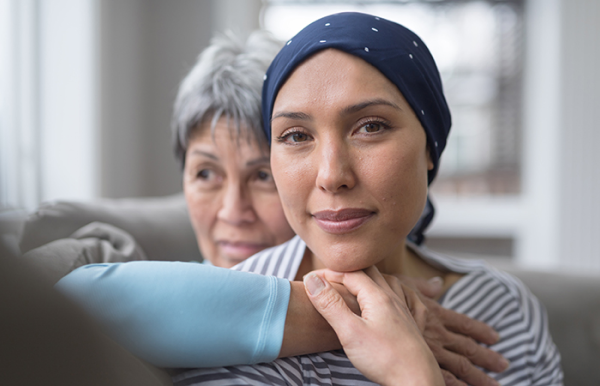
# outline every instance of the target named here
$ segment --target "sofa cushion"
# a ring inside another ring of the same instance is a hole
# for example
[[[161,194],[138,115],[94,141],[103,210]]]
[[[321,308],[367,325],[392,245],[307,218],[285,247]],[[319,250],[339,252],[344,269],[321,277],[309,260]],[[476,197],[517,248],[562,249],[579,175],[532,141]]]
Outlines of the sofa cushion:
[[[600,328],[600,275],[588,275],[565,272],[546,272],[525,270],[507,267],[502,268],[522,280],[544,305],[547,311],[550,331],[554,341],[562,356],[562,365],[565,376],[565,385],[591,386],[600,385]]]
[[[108,224],[97,222],[92,222],[78,230],[68,238],[58,239],[31,250],[22,255],[21,259],[37,271],[51,283],[56,283],[63,277],[75,269],[88,264],[127,262],[141,260],[148,260],[144,252],[135,241],[131,235],[121,229]]]
[[[14,256],[0,240],[0,301],[2,316],[0,320],[0,366],[2,370],[0,385],[43,385],[128,386],[172,386],[171,379],[167,373],[137,358],[122,347],[107,337],[91,318],[61,294],[55,291],[47,281]]]
[[[107,199],[89,202],[60,201],[42,204],[37,211],[30,215],[25,223],[20,241],[20,251],[24,253],[59,239],[70,238],[75,231],[92,222],[100,222],[112,225],[130,234],[145,253],[149,260],[190,261],[198,261],[202,260],[188,216],[185,201],[182,194],[172,196],[155,198],[119,199]]]

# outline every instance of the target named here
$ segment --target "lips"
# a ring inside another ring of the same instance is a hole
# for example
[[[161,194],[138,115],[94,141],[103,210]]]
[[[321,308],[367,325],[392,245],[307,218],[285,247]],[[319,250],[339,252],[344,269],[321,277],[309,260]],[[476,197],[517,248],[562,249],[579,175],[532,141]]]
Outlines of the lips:
[[[342,234],[351,232],[359,228],[373,217],[375,213],[367,209],[351,208],[334,211],[327,210],[314,213],[312,215],[319,227],[325,232],[333,234]]]
[[[221,252],[230,257],[243,260],[259,252],[269,246],[268,245],[246,242],[240,242],[226,241],[222,240],[217,242],[218,245]]]

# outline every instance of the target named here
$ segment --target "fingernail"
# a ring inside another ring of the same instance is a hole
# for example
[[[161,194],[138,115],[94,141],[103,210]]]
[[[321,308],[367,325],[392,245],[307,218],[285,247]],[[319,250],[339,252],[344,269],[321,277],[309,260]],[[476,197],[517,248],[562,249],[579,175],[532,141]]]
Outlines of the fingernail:
[[[313,273],[308,273],[303,279],[304,284],[309,293],[313,296],[317,295],[325,288],[325,284],[319,276]]]
[[[507,359],[503,358],[502,357],[501,364],[503,366],[503,370],[505,370],[510,366],[510,362]]]
[[[428,283],[436,290],[441,290],[443,286],[444,282],[442,278],[438,276],[437,276],[428,280]]]
[[[494,331],[493,332],[493,337],[495,340],[495,342],[498,342],[500,340],[500,336],[498,332]]]

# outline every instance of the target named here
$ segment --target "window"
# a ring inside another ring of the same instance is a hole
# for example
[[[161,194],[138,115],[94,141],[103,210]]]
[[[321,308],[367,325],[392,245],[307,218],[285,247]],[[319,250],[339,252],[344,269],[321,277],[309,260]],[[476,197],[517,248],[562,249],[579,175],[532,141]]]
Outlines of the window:
[[[39,202],[37,170],[39,149],[35,132],[37,115],[36,110],[37,94],[35,73],[36,63],[35,49],[36,23],[36,9],[33,1],[0,0],[0,62],[0,96],[0,208],[33,208]]]
[[[0,153],[0,208],[34,209],[42,200],[63,199],[89,199],[96,196],[95,112],[97,91],[95,73],[96,34],[95,27],[95,0],[66,0],[54,2],[35,0],[0,0],[0,85]]]

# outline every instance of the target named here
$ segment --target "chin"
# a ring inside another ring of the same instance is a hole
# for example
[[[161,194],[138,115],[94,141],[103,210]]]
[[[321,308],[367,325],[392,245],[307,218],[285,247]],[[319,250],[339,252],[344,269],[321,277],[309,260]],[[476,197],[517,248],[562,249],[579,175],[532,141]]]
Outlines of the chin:
[[[245,260],[245,258],[235,258],[220,256],[214,256],[210,257],[205,257],[205,260],[207,260],[213,265],[217,267],[225,268],[229,269]]]
[[[378,262],[353,261],[348,259],[348,255],[346,253],[345,256],[339,256],[330,258],[320,259],[326,267],[331,270],[341,272],[349,272],[358,271],[367,268],[372,265],[376,264]]]
[[[252,255],[250,255],[246,257],[227,257],[221,258],[221,260],[224,264],[222,266],[226,268],[231,268],[236,265],[244,261]]]

